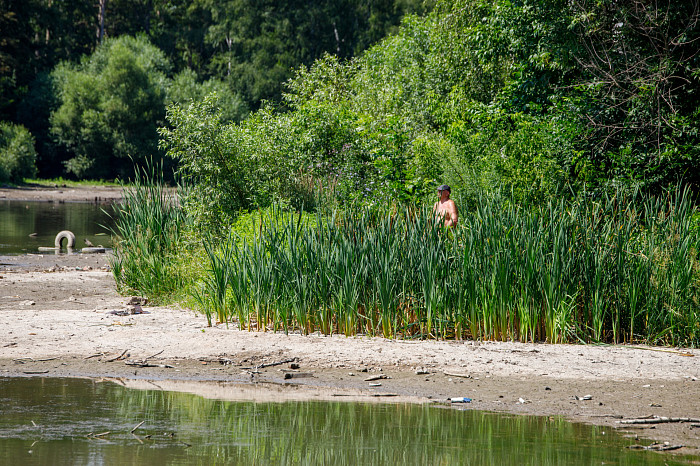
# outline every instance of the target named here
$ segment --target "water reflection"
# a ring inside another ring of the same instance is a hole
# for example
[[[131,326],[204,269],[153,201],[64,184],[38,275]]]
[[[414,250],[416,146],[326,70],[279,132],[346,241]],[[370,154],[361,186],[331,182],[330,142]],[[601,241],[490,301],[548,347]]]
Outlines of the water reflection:
[[[103,210],[111,211],[111,206],[91,203],[70,203],[11,201],[0,201],[0,255],[7,254],[38,253],[38,247],[52,247],[57,233],[62,230],[70,230],[77,236],[76,249],[82,249],[85,245],[84,240],[87,239],[95,245],[102,245],[106,247],[111,247],[111,240],[107,229],[103,227],[111,224],[111,219]]]
[[[115,384],[72,379],[0,379],[0,464],[341,464],[552,464],[667,464],[681,459],[648,452],[631,451],[624,447],[632,442],[605,429],[569,423],[557,418],[542,418],[505,416],[475,411],[459,411],[426,405],[317,402],[256,403],[213,400],[182,393],[125,389]],[[146,421],[133,435],[129,431],[141,421]],[[98,440],[87,435],[111,432]]]

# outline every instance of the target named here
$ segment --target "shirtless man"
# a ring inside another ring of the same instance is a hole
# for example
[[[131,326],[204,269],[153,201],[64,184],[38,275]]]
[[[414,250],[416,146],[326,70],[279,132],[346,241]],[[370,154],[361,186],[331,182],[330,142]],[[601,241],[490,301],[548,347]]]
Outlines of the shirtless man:
[[[437,190],[440,196],[440,200],[434,204],[433,211],[438,218],[443,218],[445,227],[453,228],[457,225],[458,219],[458,210],[456,204],[450,198],[451,190],[448,185],[442,185],[437,188]]]

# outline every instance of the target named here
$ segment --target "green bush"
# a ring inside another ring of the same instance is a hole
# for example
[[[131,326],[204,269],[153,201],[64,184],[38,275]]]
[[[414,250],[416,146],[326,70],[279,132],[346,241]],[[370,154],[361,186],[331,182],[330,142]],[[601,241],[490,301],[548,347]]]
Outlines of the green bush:
[[[0,182],[20,182],[27,178],[31,178],[35,176],[37,171],[35,163],[37,154],[34,146],[35,142],[33,137],[29,131],[22,126],[6,122],[0,122]]]

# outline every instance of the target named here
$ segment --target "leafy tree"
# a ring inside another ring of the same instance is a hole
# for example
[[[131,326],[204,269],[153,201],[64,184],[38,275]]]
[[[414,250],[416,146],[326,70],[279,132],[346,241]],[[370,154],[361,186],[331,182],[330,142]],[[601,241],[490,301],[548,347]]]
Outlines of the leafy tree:
[[[585,136],[590,145],[589,167],[601,169],[604,176],[612,180],[635,183],[652,187],[682,180],[700,184],[700,139],[697,122],[700,110],[700,0],[644,2],[636,0],[609,2],[576,0],[571,5],[580,50],[576,57],[580,73],[577,83],[581,92],[571,95],[583,109],[584,120],[588,130]]]
[[[21,126],[6,122],[0,122],[0,182],[21,182],[23,179],[32,177],[36,175],[36,152],[34,146],[34,139],[27,129]]]
[[[395,2],[386,0],[375,2],[357,0],[325,1],[310,3],[297,0],[273,1],[231,0],[225,1],[199,0],[205,9],[211,12],[212,22],[207,34],[207,41],[215,50],[210,65],[213,73],[222,78],[226,77],[254,109],[264,100],[279,101],[283,83],[294,75],[292,70],[300,65],[309,65],[325,53],[331,53],[342,58],[352,57],[374,42],[385,36],[397,24],[405,13],[426,8],[416,1]]]
[[[190,69],[185,69],[173,77],[172,81],[169,85],[167,103],[175,103],[186,105],[194,101],[196,102],[201,101],[209,94],[215,93],[217,105],[221,110],[221,118],[223,122],[240,121],[247,115],[249,111],[247,107],[240,97],[232,91],[226,83],[220,80],[213,78],[203,82],[199,82],[196,73]]]
[[[130,158],[139,163],[149,156],[159,155],[157,128],[163,122],[167,84],[167,74],[170,70],[170,64],[162,52],[141,36],[135,38],[126,36],[108,40],[78,66],[63,62],[52,74],[58,91],[60,105],[50,118],[52,133],[58,141],[73,153],[74,157],[66,162],[67,171],[79,177],[111,177],[128,175],[132,170]]]

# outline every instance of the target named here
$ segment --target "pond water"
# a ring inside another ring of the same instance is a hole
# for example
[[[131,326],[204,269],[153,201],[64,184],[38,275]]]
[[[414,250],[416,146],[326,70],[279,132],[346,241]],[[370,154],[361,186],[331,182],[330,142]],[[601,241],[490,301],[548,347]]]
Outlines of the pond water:
[[[111,247],[111,239],[105,226],[111,225],[111,219],[103,210],[111,211],[111,207],[106,204],[13,201],[3,200],[0,204],[0,255],[16,254],[39,253],[38,247],[53,247],[55,238],[58,232],[62,230],[71,230],[76,236],[76,249],[82,249],[85,245],[84,238],[96,245],[102,245],[106,247]]]
[[[681,458],[645,451],[634,451],[627,448],[634,440],[624,438],[609,429],[570,423],[558,418],[507,416],[468,410],[445,409],[432,405],[354,403],[340,402],[294,402],[264,403],[219,401],[183,393],[126,389],[116,384],[82,379],[38,378],[0,378],[0,464],[338,464],[343,465],[366,464],[536,464],[540,465],[583,464],[651,465],[680,463]],[[131,430],[144,420],[132,435]]]

